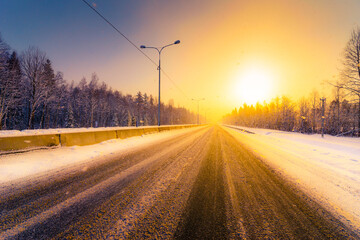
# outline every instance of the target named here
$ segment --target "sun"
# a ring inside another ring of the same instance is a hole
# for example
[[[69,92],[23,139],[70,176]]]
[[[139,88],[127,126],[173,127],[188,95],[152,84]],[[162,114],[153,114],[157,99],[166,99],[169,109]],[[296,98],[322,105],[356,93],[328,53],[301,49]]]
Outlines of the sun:
[[[240,72],[237,77],[236,82],[237,80],[237,85],[234,90],[235,90],[236,98],[243,102],[247,104],[256,104],[257,102],[261,102],[269,99],[272,91],[273,82],[273,78],[271,73],[265,69],[253,67]]]

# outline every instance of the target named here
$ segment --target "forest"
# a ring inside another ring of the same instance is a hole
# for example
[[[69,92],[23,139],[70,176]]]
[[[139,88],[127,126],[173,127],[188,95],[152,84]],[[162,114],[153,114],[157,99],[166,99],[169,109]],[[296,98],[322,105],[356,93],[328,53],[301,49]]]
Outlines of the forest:
[[[97,74],[93,73],[90,80],[83,78],[76,85],[73,80],[70,84],[65,80],[62,72],[55,72],[51,60],[47,58],[46,53],[35,47],[30,47],[20,54],[13,50],[9,46],[0,36],[0,130],[11,130],[57,128],[92,127],[134,126],[157,125],[157,99],[152,96],[139,91],[135,96],[128,94],[123,95],[120,91],[111,89],[105,82],[101,82]],[[175,107],[173,102],[167,105],[161,102],[161,125],[182,124],[196,123],[196,115],[183,107]]]
[[[324,121],[324,133],[334,135],[354,135],[358,130],[358,103],[349,100],[338,95],[333,99],[328,100],[328,103],[324,101],[324,113],[323,111],[322,102],[319,96],[318,92],[314,91],[308,98],[304,97],[296,102],[285,96],[275,98],[268,103],[257,103],[256,106],[244,104],[236,110],[236,108],[229,114],[224,117],[223,122],[227,124],[251,127],[273,129],[287,131],[293,131],[305,133],[322,133],[322,121]]]
[[[306,133],[324,133],[334,135],[345,135],[360,136],[360,28],[356,27],[351,33],[350,38],[345,46],[341,61],[342,67],[339,73],[339,79],[335,82],[327,82],[327,86],[333,90],[332,99],[326,99],[315,90],[308,97],[304,97],[297,101],[292,101],[290,97],[284,96],[273,99],[270,102],[258,103],[254,106],[244,104],[237,109],[236,108],[222,119],[224,123],[251,127],[274,129],[288,131],[294,131]]]

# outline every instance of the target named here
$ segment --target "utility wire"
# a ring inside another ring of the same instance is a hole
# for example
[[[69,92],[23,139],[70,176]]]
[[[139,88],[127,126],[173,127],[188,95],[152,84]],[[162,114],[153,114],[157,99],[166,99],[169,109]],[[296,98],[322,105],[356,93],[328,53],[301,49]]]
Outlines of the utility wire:
[[[119,30],[108,20],[99,12],[85,0],[82,0],[83,2],[97,14],[107,23],[117,32],[123,37],[140,52],[149,60],[156,66],[158,66],[158,64],[153,60],[135,44]],[[180,89],[166,72],[162,69],[161,70],[163,73],[172,83],[187,99],[189,99],[187,95]]]
[[[171,78],[165,71],[161,69],[161,70],[163,73],[172,83],[179,91],[180,92],[189,100],[191,99],[179,88]]]
[[[154,64],[157,66],[157,63],[153,60],[136,45],[119,30],[108,20],[99,12],[85,0],[82,0],[84,3],[96,13],[106,22],[116,31],[122,36],[132,45],[147,58]]]

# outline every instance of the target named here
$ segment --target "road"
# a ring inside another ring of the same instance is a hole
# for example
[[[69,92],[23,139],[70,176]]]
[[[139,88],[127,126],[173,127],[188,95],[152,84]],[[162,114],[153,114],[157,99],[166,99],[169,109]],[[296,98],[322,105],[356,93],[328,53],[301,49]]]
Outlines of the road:
[[[360,239],[356,232],[340,221],[318,203],[291,184],[283,179],[220,126],[197,128],[166,141],[95,162],[80,164],[76,167],[59,169],[55,172],[11,185],[2,190],[0,197],[0,239],[158,239]]]

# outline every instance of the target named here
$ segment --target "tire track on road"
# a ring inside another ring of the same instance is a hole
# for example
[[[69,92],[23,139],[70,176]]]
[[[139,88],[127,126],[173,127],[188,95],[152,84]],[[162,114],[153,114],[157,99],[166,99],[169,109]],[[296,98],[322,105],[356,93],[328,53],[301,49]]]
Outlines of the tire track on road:
[[[173,150],[178,148],[183,145],[191,144],[192,135],[200,134],[205,130],[202,128],[182,135],[163,144],[164,149],[160,146],[152,146],[140,151],[130,153],[119,159],[113,158],[109,161],[91,166],[89,171],[84,173],[81,167],[76,173],[76,179],[79,181],[71,181],[69,187],[76,190],[72,196],[67,196],[68,187],[57,189],[55,183],[50,181],[49,188],[45,183],[45,192],[38,186],[29,190],[25,189],[26,192],[31,192],[34,196],[28,194],[25,199],[30,199],[30,203],[24,201],[22,189],[17,193],[12,194],[8,203],[6,198],[1,200],[4,205],[14,202],[16,206],[16,196],[19,196],[19,203],[26,202],[13,210],[6,211],[2,208],[1,215],[2,224],[0,224],[2,231],[0,238],[8,238],[17,236],[21,238],[38,237],[56,234],[56,232],[61,231],[78,218],[90,211],[96,206],[118,192],[136,178],[139,174],[143,173],[150,164],[155,162],[163,156],[171,155]],[[29,204],[32,208],[33,212],[29,211],[31,215],[27,212]],[[58,201],[59,195],[63,197],[62,201]],[[40,197],[36,194],[42,193]]]
[[[23,239],[151,239],[360,239],[359,235],[340,221],[324,208],[289,182],[286,181],[230,134],[219,126],[209,128],[202,128],[177,137],[166,142],[162,142],[163,146],[152,146],[129,153],[119,158],[95,164],[88,171],[95,174],[93,178],[78,170],[80,182],[68,187],[81,186],[77,193],[29,218],[1,233],[0,239],[14,238]],[[33,197],[34,203],[41,204],[42,196],[57,201],[56,195],[65,192],[67,187],[45,193],[39,198]],[[8,216],[11,211],[0,214]]]
[[[229,187],[229,192],[234,195],[234,189],[236,196],[232,198],[234,209],[232,217],[237,219],[244,225],[237,230],[244,231],[245,238],[253,239],[257,238],[284,239],[306,239],[310,238],[323,239],[358,239],[359,236],[308,196],[294,186],[287,182],[278,175],[247,149],[225,130],[221,129],[221,140],[224,151],[224,160],[228,168],[227,173],[231,183],[235,187]]]
[[[138,227],[138,220],[142,218],[145,213],[156,203],[156,200],[161,193],[166,192],[168,188],[161,183],[172,185],[172,180],[166,181],[166,177],[172,178],[175,176],[169,176],[167,171],[171,172],[173,168],[184,163],[181,158],[188,152],[191,157],[192,148],[200,138],[206,140],[204,136],[209,129],[201,129],[203,130],[194,132],[170,147],[164,146],[165,156],[158,153],[151,157],[157,160],[143,168],[143,172],[139,173],[133,181],[128,185],[116,192],[105,200],[89,211],[89,213],[83,214],[74,222],[68,226],[65,230],[54,237],[54,239],[60,239],[79,238],[92,239],[97,238],[122,239],[127,237],[132,231]],[[119,222],[125,223],[119,228]]]
[[[183,214],[183,219],[175,233],[174,238],[177,239],[227,239],[228,237],[225,194],[225,187],[223,169],[222,152],[222,148],[221,144],[218,144],[219,132],[216,127],[210,139],[210,147],[205,158],[202,162],[199,173],[193,187],[185,210]]]
[[[172,239],[175,230],[180,220],[192,187],[198,174],[201,163],[204,158],[206,153],[209,148],[210,136],[213,130],[209,129],[206,133],[191,146],[187,150],[175,157],[180,159],[181,164],[172,168],[166,175],[175,175],[176,180],[167,186],[166,190],[157,196],[156,201],[151,207],[147,209],[145,213],[135,222],[136,228],[132,230],[128,237],[130,239],[143,239],[147,238],[164,239]],[[160,183],[162,180],[158,179]]]

